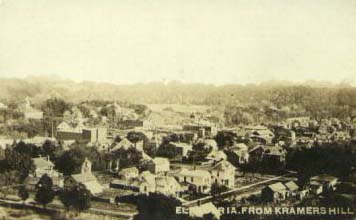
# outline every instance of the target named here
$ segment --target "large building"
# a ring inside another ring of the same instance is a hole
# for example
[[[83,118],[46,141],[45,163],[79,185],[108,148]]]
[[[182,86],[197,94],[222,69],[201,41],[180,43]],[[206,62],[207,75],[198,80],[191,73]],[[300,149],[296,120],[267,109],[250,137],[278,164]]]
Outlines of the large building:
[[[201,122],[199,123],[194,123],[188,124],[183,126],[183,130],[196,133],[200,138],[208,136],[209,137],[213,137],[217,134],[218,130],[217,126],[215,124],[207,122]]]

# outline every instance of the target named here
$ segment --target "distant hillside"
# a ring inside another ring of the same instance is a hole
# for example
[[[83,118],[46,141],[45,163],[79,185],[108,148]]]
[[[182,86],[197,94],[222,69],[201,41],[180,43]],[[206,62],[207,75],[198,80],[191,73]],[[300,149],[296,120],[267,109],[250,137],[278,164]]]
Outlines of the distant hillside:
[[[275,105],[300,104],[313,98],[316,100],[322,98],[321,95],[328,95],[329,102],[338,97],[340,98],[340,92],[345,91],[345,95],[353,95],[355,88],[350,86],[323,82],[291,83],[292,82],[274,81],[257,84],[241,85],[235,84],[220,86],[201,84],[186,84],[178,82],[162,83],[155,83],[124,85],[120,85],[107,83],[85,82],[76,82],[56,77],[28,77],[23,79],[0,78],[0,101],[7,102],[14,100],[22,99],[27,96],[31,97],[34,102],[39,102],[52,97],[58,97],[70,102],[79,102],[89,100],[115,100],[126,101],[134,103],[167,104],[185,104],[208,105],[220,105],[253,103],[265,101],[270,102]],[[347,104],[353,100],[343,100]]]

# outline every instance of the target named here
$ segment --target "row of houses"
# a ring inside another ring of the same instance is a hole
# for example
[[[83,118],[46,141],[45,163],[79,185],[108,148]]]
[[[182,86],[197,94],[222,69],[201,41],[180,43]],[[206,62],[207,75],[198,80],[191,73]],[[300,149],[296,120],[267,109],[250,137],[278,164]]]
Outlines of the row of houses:
[[[290,181],[285,183],[279,182],[269,185],[261,190],[261,199],[266,202],[282,202],[289,198],[301,200],[310,194],[315,195],[319,195],[323,193],[323,192],[327,192],[334,191],[338,182],[338,178],[328,175],[325,174],[311,177],[308,183],[305,187],[301,188],[293,181]]]
[[[113,181],[111,185],[114,187],[129,189],[142,193],[158,192],[162,193],[166,192],[170,192],[169,195],[179,195],[179,193],[189,191],[202,194],[209,194],[213,183],[226,186],[226,187],[233,188],[235,183],[235,172],[236,168],[229,162],[225,160],[220,161],[215,164],[204,169],[195,169],[191,170],[186,168],[182,168],[178,170],[170,170],[169,160],[165,158],[155,158],[148,164],[148,169],[140,174],[136,167],[133,167],[120,170],[119,175],[120,179]],[[169,185],[158,187],[154,180],[169,182]],[[169,190],[165,188],[167,186]]]

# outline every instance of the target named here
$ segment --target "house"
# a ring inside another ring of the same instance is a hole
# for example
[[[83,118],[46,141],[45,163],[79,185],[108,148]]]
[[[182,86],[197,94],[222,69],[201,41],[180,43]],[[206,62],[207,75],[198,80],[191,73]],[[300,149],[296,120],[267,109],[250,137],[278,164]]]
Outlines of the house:
[[[307,189],[302,189],[304,190],[300,190],[297,194],[297,198],[298,200],[302,200],[307,196],[309,195],[309,190]]]
[[[54,164],[50,161],[48,157],[37,157],[39,158],[34,158],[32,159],[34,166],[34,170],[30,172],[27,178],[25,179],[26,187],[29,190],[35,190],[38,182],[41,177],[46,174],[47,175],[51,178],[55,187],[63,187],[64,182],[63,179],[63,174],[58,172],[59,171],[54,170]]]
[[[57,126],[56,131],[56,135],[57,139],[61,141],[74,140],[81,140],[82,138],[82,131],[79,127],[75,128],[70,125],[66,122],[63,121]]]
[[[254,147],[248,151],[249,155],[249,162],[258,162],[262,160],[265,150],[265,147],[262,145],[258,145]]]
[[[115,151],[121,149],[128,150],[128,149],[133,147],[134,148],[135,148],[140,151],[143,151],[143,147],[141,145],[137,145],[136,143],[136,146],[130,141],[126,138],[124,138],[112,148],[112,151]]]
[[[66,122],[64,121],[62,122],[58,125],[56,129],[58,130],[56,131],[68,131],[72,130],[72,127]]]
[[[208,214],[212,214],[216,219],[220,219],[221,214],[217,207],[211,202],[209,202],[207,203],[195,206],[189,208],[189,216],[197,218],[202,218],[206,215]]]
[[[288,126],[288,128],[305,127],[309,127],[310,117],[291,117],[293,118],[288,118],[286,121],[286,122]]]
[[[33,177],[38,178],[42,177],[45,174],[52,178],[61,176],[63,175],[55,170],[54,169],[54,164],[50,161],[49,157],[40,157],[36,158],[31,159],[33,160],[34,168],[35,168],[33,173],[32,174]]]
[[[261,198],[266,202],[276,202],[285,200],[286,198],[287,189],[285,185],[280,182],[278,182],[273,184],[272,184],[262,189]]]
[[[158,176],[155,178],[156,184],[156,192],[159,193],[163,194],[167,196],[178,196],[179,192],[183,191],[182,187],[180,185],[174,177],[170,176]]]
[[[156,182],[155,180],[156,176],[150,172],[149,171],[145,171],[141,173],[138,178],[133,179],[131,183],[130,184],[131,186],[136,188],[139,192],[147,195],[150,193],[155,192],[156,188]]]
[[[142,154],[142,160],[144,161],[148,161],[152,160],[152,158],[144,152],[143,148],[142,142],[134,144],[127,139],[128,138],[123,138],[120,142],[115,145],[111,150],[113,152],[121,149],[126,150],[131,149],[129,148],[134,148],[139,152]]]
[[[170,163],[168,159],[169,158],[160,157],[156,157],[148,163],[148,168],[151,172],[155,174],[160,173],[168,172],[170,169]]]
[[[234,161],[237,161],[238,164],[245,164],[249,163],[249,159],[250,155],[249,155],[248,151],[242,151],[237,149],[233,149],[232,151],[231,149],[232,154],[234,157],[235,158]]]
[[[118,174],[120,174],[118,175],[124,179],[130,179],[138,177],[139,173],[139,170],[135,167],[131,167],[129,168],[125,168],[120,170]]]
[[[214,151],[218,150],[217,142],[213,139],[205,139],[201,142],[204,144],[204,148],[206,149],[210,149],[210,150]]]
[[[204,170],[188,170],[184,168],[182,168],[179,172],[174,174],[174,175],[178,180],[179,183],[185,183],[190,185],[194,187],[195,191],[199,193],[209,193],[211,189],[211,185],[212,181],[211,179],[211,175],[208,171]]]
[[[249,158],[250,156],[248,152],[248,146],[243,143],[237,143],[239,144],[234,144],[233,147],[230,148],[229,151],[232,158],[231,158],[232,160],[237,162],[237,164],[246,164],[249,162]]]
[[[79,174],[74,174],[66,178],[64,182],[65,187],[70,187],[75,185],[76,184],[80,183],[84,185],[90,191],[92,195],[96,195],[102,193],[103,189],[102,185],[98,182],[97,178],[92,174],[91,169],[91,162],[86,158],[83,163],[81,169],[81,173]]]
[[[272,139],[274,138],[274,133],[266,127],[264,126],[254,126],[250,127],[245,127],[246,130],[248,130],[247,135],[250,139],[256,142],[261,142],[259,143],[267,144],[272,143]]]
[[[225,160],[223,160],[219,162],[210,169],[211,177],[213,183],[216,183],[220,185],[224,185],[230,188],[234,188],[235,184],[235,175],[236,167],[235,167],[229,162]]]
[[[204,121],[200,121],[200,122],[193,123],[184,125],[183,128],[184,131],[188,131],[193,132],[198,134],[198,137],[203,138],[207,136],[210,137],[212,137],[216,135],[218,130],[216,125],[212,123]]]
[[[111,182],[110,187],[123,189],[130,190],[144,194],[148,195],[154,192],[160,193],[169,196],[177,196],[183,189],[177,181],[173,176],[157,176],[148,171],[144,171],[138,176],[134,178],[130,179],[118,180],[118,179]]]
[[[88,142],[92,142],[103,143],[107,141],[107,128],[101,127],[103,128],[86,128],[82,129],[82,139]]]
[[[227,156],[223,151],[219,150],[214,150],[210,152],[206,157],[207,160],[212,163],[221,161],[222,160],[227,160]]]
[[[316,176],[310,178],[310,181],[313,182],[317,182],[321,184],[324,192],[333,191],[335,190],[335,187],[338,182],[338,178],[336,177],[324,174]]]
[[[320,182],[314,181],[310,181],[308,184],[308,188],[310,188],[310,192],[314,194],[314,195],[318,195],[322,193],[323,193],[323,186]]]
[[[296,197],[298,194],[299,187],[294,181],[290,181],[284,184],[287,190],[287,197]]]
[[[268,146],[265,150],[263,156],[263,160],[268,162],[273,163],[278,162],[276,163],[281,163],[285,162],[286,158],[286,151],[281,147],[277,145],[273,146]]]

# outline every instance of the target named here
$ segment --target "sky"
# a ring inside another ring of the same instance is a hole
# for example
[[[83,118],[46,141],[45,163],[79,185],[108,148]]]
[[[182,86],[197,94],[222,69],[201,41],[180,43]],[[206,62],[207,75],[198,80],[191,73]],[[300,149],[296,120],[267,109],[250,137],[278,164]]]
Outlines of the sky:
[[[251,83],[274,80],[302,81],[309,80],[356,83],[356,0],[350,0],[170,0],[0,0],[0,77],[25,77],[31,75],[56,75],[77,81],[97,81],[119,83],[132,83],[175,80],[183,82],[196,82],[212,84]]]

